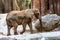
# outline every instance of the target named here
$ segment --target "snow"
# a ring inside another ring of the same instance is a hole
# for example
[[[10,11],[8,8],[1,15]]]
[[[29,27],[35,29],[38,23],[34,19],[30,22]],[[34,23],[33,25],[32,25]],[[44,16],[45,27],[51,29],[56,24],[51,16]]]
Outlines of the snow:
[[[6,15],[8,14],[0,14],[0,32],[4,32],[2,33],[6,32],[6,28],[7,30],[6,25]]]
[[[23,39],[26,39],[29,40],[30,38],[38,38],[42,40],[45,40],[45,38],[47,38],[47,37],[60,37],[60,31],[56,31],[56,32],[42,32],[42,33],[35,33],[35,34],[30,34],[30,32],[26,32],[24,34],[21,35],[20,32],[22,30],[22,25],[19,25],[17,29],[19,35],[11,35],[11,36],[7,36],[5,34],[7,34],[6,15],[7,15],[7,13],[6,14],[0,14],[0,34],[4,34],[0,36],[1,39],[0,40],[2,39],[3,40],[6,38],[6,40],[8,40],[10,38],[10,40],[21,39],[23,40]],[[42,17],[42,20],[46,21],[46,22],[50,22],[51,20],[53,20],[51,17],[58,19],[58,18],[60,18],[60,16],[57,16],[56,14],[49,14]],[[35,26],[35,23],[34,22],[32,22],[33,30],[36,30],[34,26]],[[11,29],[11,31],[10,30],[11,34],[13,34],[13,28]],[[26,27],[27,30],[29,30],[28,24]],[[51,15],[49,16],[49,15]],[[57,17],[59,17],[57,18]],[[48,20],[49,20],[49,21]],[[42,39],[41,38],[42,38]]]
[[[51,38],[49,37],[58,38],[56,37],[60,38],[60,31],[55,31],[57,32],[47,32],[43,33],[31,34],[22,35],[18,35],[6,36],[0,36],[0,38],[4,38],[15,39],[21,39],[19,40],[23,39],[21,40],[26,39],[28,39],[26,40],[31,39],[38,38],[42,40],[44,40],[46,38]]]

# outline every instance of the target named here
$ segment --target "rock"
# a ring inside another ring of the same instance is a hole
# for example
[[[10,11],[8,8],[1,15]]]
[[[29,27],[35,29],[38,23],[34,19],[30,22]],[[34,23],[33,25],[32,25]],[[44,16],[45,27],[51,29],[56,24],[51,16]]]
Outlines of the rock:
[[[58,16],[55,14],[48,14],[44,16],[42,16],[42,26],[43,24],[42,30],[45,31],[50,31],[58,27],[59,22],[60,20],[60,16]],[[40,24],[40,21],[38,19],[35,23],[35,27],[36,27],[38,31],[38,28],[40,32],[40,26],[41,28]]]

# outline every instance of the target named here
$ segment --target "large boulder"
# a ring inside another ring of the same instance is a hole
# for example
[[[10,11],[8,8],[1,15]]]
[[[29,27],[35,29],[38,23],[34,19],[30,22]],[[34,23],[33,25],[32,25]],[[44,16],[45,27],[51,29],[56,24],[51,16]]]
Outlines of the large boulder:
[[[60,16],[58,16],[55,14],[46,14],[48,15],[42,16],[42,26],[43,24],[42,31],[44,31],[51,31],[60,26],[58,25],[60,20]],[[41,31],[40,29],[41,29],[39,18],[35,23],[35,28],[39,31]]]

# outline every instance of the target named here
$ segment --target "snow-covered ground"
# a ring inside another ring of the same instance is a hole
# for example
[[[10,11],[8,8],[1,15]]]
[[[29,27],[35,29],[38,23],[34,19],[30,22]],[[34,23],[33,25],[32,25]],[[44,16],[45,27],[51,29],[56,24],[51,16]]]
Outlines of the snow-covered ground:
[[[12,37],[11,36],[8,36],[8,38],[16,38],[17,39],[18,38],[18,39],[20,38],[20,39],[23,39],[24,38],[28,40],[28,38],[39,38],[40,39],[41,37],[43,37],[43,39],[41,39],[42,40],[44,39],[44,37],[49,37],[49,35],[52,37],[55,36],[55,37],[60,37],[60,31],[59,32],[52,32],[50,33],[50,32],[48,32],[47,33],[45,32],[45,33],[36,33],[36,34],[30,34],[30,31],[29,32],[26,32],[24,34],[21,35],[20,33],[22,29],[22,25],[20,25],[18,26],[17,31],[19,35],[16,35],[16,36],[12,35]],[[5,37],[6,38],[7,36],[3,36],[7,34],[6,16],[7,14],[0,14],[0,34],[3,34],[0,36],[0,38]],[[57,19],[56,17],[57,17],[57,15],[56,14],[51,14],[52,15],[48,14],[48,15],[44,16],[42,18],[43,21],[49,22],[54,19],[53,18],[56,18]],[[36,30],[35,27],[34,23],[32,22],[33,30]],[[29,30],[29,28],[28,25],[26,26],[26,30]],[[13,33],[13,28],[11,29],[11,34],[15,34]],[[59,19],[60,19],[60,16],[58,16]],[[52,19],[51,17],[53,17]],[[52,33],[53,35],[51,35]],[[50,18],[49,15],[50,15]],[[5,39],[8,40],[8,39]],[[15,39],[12,39],[15,40]],[[56,17],[55,16],[56,16]],[[49,21],[48,20],[49,20]],[[57,28],[58,29],[58,28]],[[54,34],[53,33],[54,33]],[[1,40],[1,39],[0,40]],[[3,39],[4,40],[4,39]],[[10,39],[11,40],[11,39]],[[35,40],[35,39],[34,40]]]

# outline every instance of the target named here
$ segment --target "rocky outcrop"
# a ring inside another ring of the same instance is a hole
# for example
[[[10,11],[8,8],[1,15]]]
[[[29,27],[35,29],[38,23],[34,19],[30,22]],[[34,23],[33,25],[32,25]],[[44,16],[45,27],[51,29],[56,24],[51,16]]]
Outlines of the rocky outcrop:
[[[42,22],[43,28],[42,26],[42,31],[51,31],[58,27],[59,27],[60,16],[58,16],[55,14],[49,14],[42,17]],[[41,29],[40,23],[39,22],[41,21],[38,20],[34,23],[36,23],[35,26],[39,32],[40,30],[41,32],[40,28]]]

